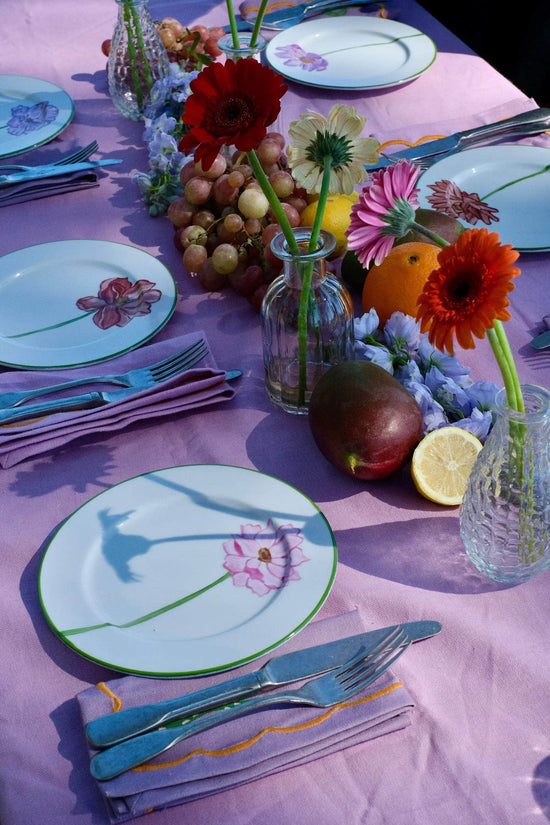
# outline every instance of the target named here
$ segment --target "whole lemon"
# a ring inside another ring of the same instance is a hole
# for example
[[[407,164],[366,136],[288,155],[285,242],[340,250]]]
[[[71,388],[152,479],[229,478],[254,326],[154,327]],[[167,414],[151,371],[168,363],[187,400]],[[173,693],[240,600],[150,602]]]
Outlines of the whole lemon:
[[[328,196],[321,226],[325,230],[332,233],[336,239],[336,246],[329,258],[337,258],[344,254],[347,248],[347,238],[345,234],[350,222],[352,205],[358,201],[358,194],[355,192],[350,195],[340,194]],[[318,196],[312,202],[307,205],[301,214],[301,226],[312,226],[317,212]]]
[[[373,264],[368,271],[362,291],[362,306],[366,313],[373,307],[376,311],[382,326],[394,312],[399,311],[414,317],[417,311],[417,301],[432,271],[438,268],[438,255],[441,248],[430,243],[410,242],[395,246],[379,265]]]

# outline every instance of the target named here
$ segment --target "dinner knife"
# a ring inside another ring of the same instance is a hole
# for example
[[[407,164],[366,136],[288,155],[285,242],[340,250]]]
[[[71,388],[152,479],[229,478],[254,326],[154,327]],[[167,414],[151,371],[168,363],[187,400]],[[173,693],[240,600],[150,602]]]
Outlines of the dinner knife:
[[[10,408],[0,410],[0,424],[9,423],[13,421],[37,418],[41,416],[62,412],[67,412],[101,407],[107,404],[122,400],[141,391],[139,387],[133,387],[109,391],[93,391],[88,393]],[[220,382],[232,380],[242,375],[241,370],[232,370],[220,374]]]
[[[510,136],[524,136],[537,134],[550,129],[550,108],[538,108],[515,116],[486,125],[455,133],[450,136],[431,141],[393,153],[390,157],[381,158],[377,164],[366,167],[369,172],[393,165],[397,160],[404,159],[412,160],[434,156],[452,154],[483,142]]]
[[[532,347],[539,350],[544,349],[550,346],[550,329],[549,329],[533,338],[530,343]]]
[[[256,693],[330,671],[346,662],[363,646],[366,653],[373,648],[392,630],[401,626],[411,642],[431,637],[441,631],[441,625],[438,621],[424,620],[387,627],[367,632],[324,644],[282,655],[270,660],[259,670],[177,698],[156,703],[126,709],[100,717],[88,723],[86,733],[88,740],[92,746],[99,748],[110,746],[174,720],[221,706]]]
[[[37,180],[44,178],[65,175],[74,172],[92,169],[105,166],[118,164],[123,161],[120,159],[104,159],[96,161],[85,161],[61,166],[51,165],[12,173],[5,175],[0,175],[0,186],[6,186],[24,181]]]

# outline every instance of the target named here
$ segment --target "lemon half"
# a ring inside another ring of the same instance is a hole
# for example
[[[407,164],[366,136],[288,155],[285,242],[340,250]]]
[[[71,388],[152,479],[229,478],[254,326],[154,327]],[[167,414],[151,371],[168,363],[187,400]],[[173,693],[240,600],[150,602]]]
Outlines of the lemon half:
[[[458,427],[447,426],[430,432],[419,442],[413,454],[411,468],[412,478],[417,490],[426,498],[436,503],[444,505],[459,505],[462,501],[469,476],[482,445],[478,438],[468,431]]]

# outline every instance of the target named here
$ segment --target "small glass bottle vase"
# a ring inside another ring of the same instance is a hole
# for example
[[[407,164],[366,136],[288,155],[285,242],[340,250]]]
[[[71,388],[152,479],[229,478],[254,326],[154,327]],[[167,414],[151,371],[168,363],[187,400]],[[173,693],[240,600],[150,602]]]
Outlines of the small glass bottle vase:
[[[157,80],[169,74],[169,60],[164,46],[149,13],[147,0],[116,0],[118,8],[118,16],[110,46],[108,62],[108,75],[109,93],[114,104],[125,117],[136,121],[142,119],[150,100],[150,92],[153,85]]]
[[[250,46],[253,32],[238,32],[238,46],[234,44],[233,37],[231,33],[225,35],[218,40],[218,46],[226,56],[226,59],[230,59],[235,62],[240,59],[245,58],[253,58],[261,63],[261,56],[267,45],[267,41],[262,35],[258,34],[256,38],[254,46]]]
[[[550,566],[550,394],[546,389],[532,385],[522,385],[526,412],[519,413],[508,406],[504,389],[497,395],[497,417],[493,428],[471,472],[460,512],[460,532],[467,554],[478,569],[492,579],[509,583],[522,583]]]
[[[283,263],[283,273],[271,283],[263,300],[261,312],[266,393],[276,406],[290,413],[307,414],[311,394],[319,378],[333,365],[354,359],[353,308],[349,293],[336,277],[326,273],[325,260],[335,248],[335,237],[322,229],[317,248],[313,253],[307,251],[312,228],[301,227],[292,230],[302,253],[296,254],[290,251],[283,233],[279,233],[271,242],[271,250]]]

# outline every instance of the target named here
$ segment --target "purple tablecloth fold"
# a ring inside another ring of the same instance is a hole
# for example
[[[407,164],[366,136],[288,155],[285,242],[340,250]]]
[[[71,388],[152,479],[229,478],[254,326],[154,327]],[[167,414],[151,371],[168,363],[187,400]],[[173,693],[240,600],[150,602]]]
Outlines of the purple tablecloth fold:
[[[236,391],[225,382],[225,371],[218,369],[210,350],[197,366],[181,375],[124,399],[98,408],[53,414],[33,420],[0,425],[0,466],[5,468],[68,443],[89,434],[122,430],[133,422],[172,415],[233,398]],[[15,390],[27,390],[81,377],[124,373],[129,370],[150,365],[180,351],[201,337],[206,340],[204,333],[196,332],[153,343],[108,361],[82,368],[66,370],[17,371],[0,374],[0,393]],[[86,393],[96,389],[117,389],[106,385],[91,384],[73,389],[70,393]],[[48,394],[47,399],[56,398]]]
[[[150,762],[109,781],[97,783],[112,823],[122,822],[155,809],[160,809],[208,796],[308,762],[407,726],[414,703],[404,686],[387,672],[364,692],[333,708],[317,708],[283,705],[244,716],[185,740]],[[275,655],[323,643],[364,631],[358,612],[353,612],[313,622],[275,653],[226,674],[190,680],[154,680],[131,676],[122,677],[87,689],[77,696],[84,726],[94,718],[119,709],[175,697],[257,669]]]

